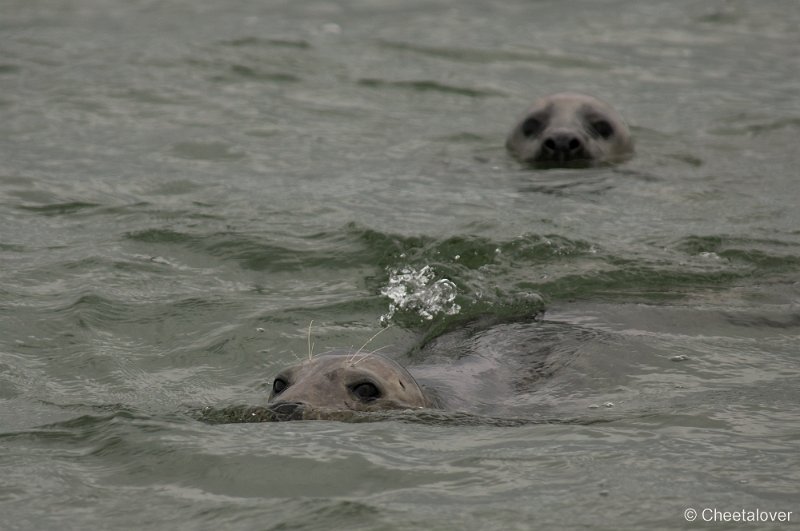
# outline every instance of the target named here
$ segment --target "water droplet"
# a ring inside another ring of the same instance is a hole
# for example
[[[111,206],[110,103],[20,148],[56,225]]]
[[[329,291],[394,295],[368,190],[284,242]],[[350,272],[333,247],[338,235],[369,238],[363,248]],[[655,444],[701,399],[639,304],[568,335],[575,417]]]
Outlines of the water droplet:
[[[389,312],[380,318],[381,323],[387,323],[397,310],[407,310],[414,311],[426,320],[431,320],[435,314],[442,313],[449,315],[458,314],[461,308],[454,302],[457,294],[457,288],[453,282],[444,278],[434,281],[435,273],[429,265],[417,270],[411,267],[390,271],[388,285],[381,289],[381,294],[387,297],[392,301],[389,306]]]

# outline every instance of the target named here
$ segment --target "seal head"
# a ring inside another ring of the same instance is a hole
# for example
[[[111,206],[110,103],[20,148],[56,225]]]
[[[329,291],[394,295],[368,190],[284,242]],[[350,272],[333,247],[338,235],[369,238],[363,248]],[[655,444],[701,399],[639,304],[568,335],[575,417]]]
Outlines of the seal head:
[[[320,355],[283,370],[274,378],[268,406],[278,420],[325,419],[340,419],[347,416],[347,412],[364,412],[397,409],[416,409],[435,406],[434,400],[427,395],[407,370],[393,360],[377,354],[347,354],[331,353]]]
[[[507,149],[522,162],[544,167],[592,166],[599,163],[623,161],[633,152],[633,145],[629,129],[620,114],[608,104],[585,94],[564,92],[551,95],[537,100],[525,113],[510,132],[506,142]]]

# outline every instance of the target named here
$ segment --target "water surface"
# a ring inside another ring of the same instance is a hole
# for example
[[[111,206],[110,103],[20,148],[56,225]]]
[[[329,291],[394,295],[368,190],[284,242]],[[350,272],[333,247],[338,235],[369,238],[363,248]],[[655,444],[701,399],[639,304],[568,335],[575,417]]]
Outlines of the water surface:
[[[665,529],[701,526],[684,520],[684,509],[798,511],[800,435],[798,376],[800,225],[797,137],[800,127],[800,14],[791,0],[646,3],[618,0],[559,2],[253,2],[84,0],[68,3],[6,0],[0,22],[0,445],[0,504],[7,529],[332,529]],[[263,404],[276,371],[306,354],[310,321],[315,350],[359,347],[381,328],[382,319],[393,324],[369,348],[387,347],[419,373],[445,381],[451,362],[488,363],[493,387],[465,386],[463,414],[398,415],[374,422],[206,423],[193,414],[200,408]],[[618,167],[543,171],[521,167],[504,152],[503,139],[520,111],[537,97],[560,89],[591,93],[616,105],[632,126],[638,154]],[[418,304],[389,315],[397,282],[418,295]],[[523,379],[530,366],[553,368]],[[425,291],[446,279],[445,293]],[[538,295],[548,308],[542,320]]]

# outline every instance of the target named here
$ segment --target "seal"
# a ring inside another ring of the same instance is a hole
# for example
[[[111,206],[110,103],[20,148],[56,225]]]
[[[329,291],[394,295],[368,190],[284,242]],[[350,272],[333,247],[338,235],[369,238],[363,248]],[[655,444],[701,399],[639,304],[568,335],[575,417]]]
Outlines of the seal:
[[[547,96],[536,101],[518,121],[507,137],[506,148],[521,161],[537,166],[550,167],[592,166],[602,163],[621,162],[633,153],[633,144],[629,130],[621,115],[610,105],[586,94],[563,92]]]
[[[207,406],[196,412],[200,420],[211,423],[269,422],[301,420],[319,420],[357,422],[396,418],[426,422],[488,423],[514,426],[517,422],[539,421],[540,380],[551,377],[574,360],[583,338],[582,331],[568,324],[550,323],[537,319],[530,323],[526,316],[523,322],[479,319],[461,324],[451,330],[426,340],[398,358],[372,352],[334,350],[308,358],[282,370],[265,384],[271,389],[268,399],[260,405],[233,405],[222,408]],[[409,364],[408,370],[394,359],[400,359]],[[543,396],[547,406],[550,400],[546,391]]]
[[[285,369],[274,378],[267,407],[277,420],[340,419],[351,412],[370,412],[397,409],[416,409],[438,407],[436,397],[423,389],[406,369],[391,359],[376,353],[361,353],[349,354],[333,352],[319,355]]]

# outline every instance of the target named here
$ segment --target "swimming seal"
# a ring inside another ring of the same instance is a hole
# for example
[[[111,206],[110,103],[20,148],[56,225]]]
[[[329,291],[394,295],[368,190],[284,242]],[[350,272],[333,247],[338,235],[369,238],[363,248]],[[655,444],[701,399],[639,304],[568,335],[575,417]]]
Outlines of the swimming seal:
[[[506,148],[522,162],[544,167],[589,166],[601,163],[623,161],[634,151],[630,132],[622,117],[612,106],[593,97],[578,93],[565,92],[554,94],[537,100],[518,121],[507,137]]]
[[[346,354],[333,352],[319,355],[285,369],[274,378],[267,408],[273,413],[275,420],[340,419],[350,412],[367,412],[397,409],[414,409],[437,407],[436,399],[422,388],[406,369],[389,358],[373,353]]]

